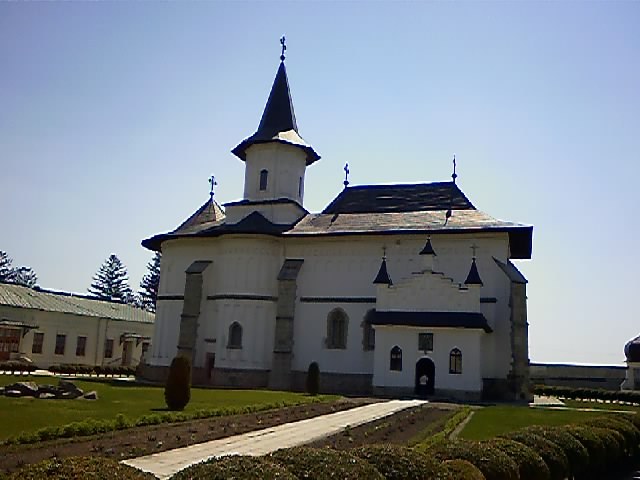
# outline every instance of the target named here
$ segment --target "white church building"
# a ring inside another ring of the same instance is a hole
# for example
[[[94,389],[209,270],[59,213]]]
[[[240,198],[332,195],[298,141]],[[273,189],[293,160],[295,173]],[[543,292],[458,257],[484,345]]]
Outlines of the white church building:
[[[303,390],[308,366],[315,361],[319,367],[321,392],[407,394],[414,393],[470,399],[491,398],[524,399],[529,397],[529,371],[526,296],[526,282],[511,260],[531,259],[532,226],[498,220],[476,209],[457,185],[455,172],[451,182],[379,185],[346,186],[321,213],[310,213],[304,208],[305,170],[321,158],[314,148],[303,140],[298,132],[283,56],[257,131],[231,151],[246,165],[243,199],[219,206],[212,197],[175,230],[146,239],[141,243],[150,250],[162,252],[160,284],[152,348],[144,374],[150,379],[163,380],[175,355],[186,355],[192,359],[194,384]]]

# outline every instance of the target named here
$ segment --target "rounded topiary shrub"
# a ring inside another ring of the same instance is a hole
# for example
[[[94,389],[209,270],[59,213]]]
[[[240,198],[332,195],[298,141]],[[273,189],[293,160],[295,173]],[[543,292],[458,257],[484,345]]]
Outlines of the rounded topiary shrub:
[[[120,463],[114,460],[101,457],[70,457],[61,459],[54,458],[26,466],[7,477],[12,480],[83,480],[87,479],[98,480],[153,480],[155,476]]]
[[[453,460],[443,461],[442,466],[452,479],[457,480],[486,480],[486,478],[480,470],[473,464],[465,460],[457,459]]]
[[[589,462],[589,453],[583,444],[562,427],[548,426],[532,426],[525,429],[525,430],[540,436],[556,444],[563,450],[569,461],[570,473],[577,478],[588,470]]]
[[[372,465],[388,480],[402,480],[425,479],[435,477],[441,469],[440,464],[436,459],[414,449],[407,447],[385,444],[387,445],[371,445],[365,446],[351,450],[351,453],[368,462]]]
[[[512,440],[501,438],[495,438],[485,443],[494,446],[507,455],[518,465],[519,475],[520,480],[550,480],[551,475],[548,467],[540,455],[537,454],[534,450],[522,443]]]
[[[615,416],[608,417],[603,417],[590,420],[584,423],[590,426],[610,429],[616,431],[624,437],[624,455],[630,457],[634,457],[637,455],[640,444],[640,430],[631,423]]]
[[[383,476],[369,463],[346,451],[339,451],[326,448],[295,447],[276,451],[266,458],[281,465],[298,478],[320,480],[330,479],[353,480],[361,479],[376,480],[384,480]]]
[[[626,454],[625,441],[623,436],[618,432],[609,428],[595,427],[590,427],[595,434],[599,436],[605,446],[606,456],[605,460],[607,471],[613,471],[616,467],[620,466],[620,462],[625,458]]]
[[[183,410],[190,401],[191,371],[191,365],[190,360],[182,356],[176,356],[171,363],[166,383],[164,394],[167,407],[171,410]]]
[[[319,366],[317,362],[313,362],[309,365],[306,380],[306,392],[310,395],[316,396],[319,392],[319,381],[320,373]]]
[[[190,466],[171,477],[171,480],[191,480],[195,479],[218,480],[225,480],[229,479],[240,480],[296,480],[297,478],[283,467],[270,461],[265,457],[239,456],[236,455],[207,461]]]
[[[522,431],[516,431],[504,435],[503,438],[507,438],[525,444],[536,452],[544,461],[549,468],[551,480],[564,480],[569,474],[569,461],[563,450],[559,446],[552,442],[530,432]]]
[[[605,446],[601,438],[593,432],[591,428],[583,425],[568,425],[563,428],[575,438],[587,449],[589,456],[588,471],[585,471],[584,478],[596,478],[601,473],[605,471],[606,465],[606,451]]]
[[[436,445],[427,452],[442,461],[458,459],[465,460],[476,466],[488,480],[519,480],[518,465],[508,456],[495,447],[483,442],[455,440],[456,441],[445,442]]]

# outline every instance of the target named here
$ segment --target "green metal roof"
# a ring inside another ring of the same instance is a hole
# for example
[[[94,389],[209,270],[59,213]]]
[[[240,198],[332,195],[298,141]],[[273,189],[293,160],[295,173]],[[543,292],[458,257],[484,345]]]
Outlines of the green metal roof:
[[[116,320],[146,323],[153,323],[155,318],[154,314],[145,310],[124,304],[99,300],[68,293],[43,291],[12,284],[0,283],[0,306],[6,306],[87,316],[104,318]]]

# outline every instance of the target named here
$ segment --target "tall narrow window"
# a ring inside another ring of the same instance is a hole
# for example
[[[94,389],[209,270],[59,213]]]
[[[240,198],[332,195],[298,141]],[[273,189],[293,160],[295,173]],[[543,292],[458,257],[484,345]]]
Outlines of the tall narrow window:
[[[370,309],[366,314],[363,320],[362,326],[363,328],[363,350],[367,351],[374,350],[375,346],[375,331],[372,325],[372,318],[374,310]]]
[[[267,188],[268,178],[268,172],[266,169],[262,169],[260,173],[260,177],[259,190],[264,192]]]
[[[105,359],[109,359],[113,357],[113,352],[114,340],[112,339],[107,339],[105,340],[104,353],[104,357]]]
[[[234,349],[238,349],[242,348],[242,329],[241,325],[237,322],[233,322],[229,328],[229,334],[227,348]]]
[[[400,347],[394,346],[390,352],[390,370],[395,371],[402,371],[402,351]]]
[[[327,322],[327,341],[326,339],[327,348],[334,349],[346,349],[347,342],[348,316],[342,309],[335,309],[328,313]]]
[[[56,337],[55,349],[54,353],[57,355],[64,355],[65,351],[66,337],[66,335],[62,334],[57,334]]]
[[[299,183],[298,196],[301,197],[302,197],[303,187],[303,177],[299,177]]]
[[[462,354],[460,350],[455,348],[450,351],[449,366],[449,374],[462,374]]]
[[[35,354],[42,354],[43,348],[44,337],[44,333],[40,332],[35,332],[34,334],[32,348],[32,353]]]
[[[419,350],[424,352],[433,351],[433,333],[419,333],[418,338],[419,347],[418,348]]]
[[[78,336],[77,339],[76,352],[76,356],[85,356],[86,348],[86,343],[87,337],[85,336]]]

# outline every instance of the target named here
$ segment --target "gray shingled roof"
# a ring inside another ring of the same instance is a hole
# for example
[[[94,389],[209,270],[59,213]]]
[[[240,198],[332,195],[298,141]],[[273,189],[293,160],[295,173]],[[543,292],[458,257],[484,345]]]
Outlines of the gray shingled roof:
[[[225,217],[225,213],[217,202],[212,198],[204,204],[186,220],[171,233],[192,233],[214,225],[221,222]]]
[[[76,296],[66,293],[56,293],[36,290],[17,285],[0,283],[0,305],[14,307],[73,314],[117,320],[147,323],[153,323],[155,318],[153,313],[128,305]]]

